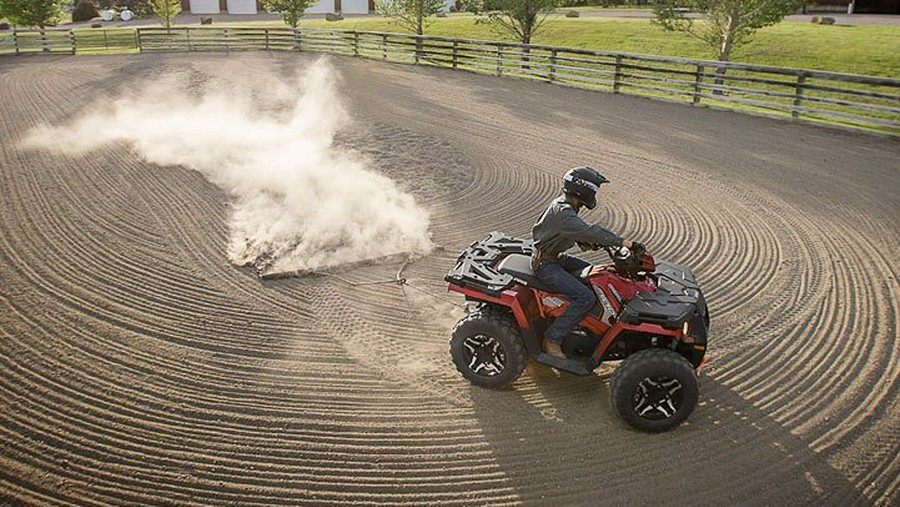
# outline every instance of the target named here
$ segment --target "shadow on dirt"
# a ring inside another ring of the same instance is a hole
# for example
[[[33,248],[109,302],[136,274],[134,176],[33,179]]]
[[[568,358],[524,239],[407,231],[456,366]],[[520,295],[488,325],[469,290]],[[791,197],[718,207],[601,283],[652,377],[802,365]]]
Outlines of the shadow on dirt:
[[[506,474],[522,501],[528,503],[556,501],[564,505],[655,505],[695,503],[717,505],[744,503],[773,506],[778,503],[828,505],[864,505],[870,503],[835,469],[797,437],[734,392],[711,379],[703,378],[700,405],[685,425],[665,434],[647,434],[632,430],[617,421],[610,405],[608,378],[561,376],[548,368],[532,366],[511,390],[493,391],[472,387],[471,393],[477,418],[501,470]]]

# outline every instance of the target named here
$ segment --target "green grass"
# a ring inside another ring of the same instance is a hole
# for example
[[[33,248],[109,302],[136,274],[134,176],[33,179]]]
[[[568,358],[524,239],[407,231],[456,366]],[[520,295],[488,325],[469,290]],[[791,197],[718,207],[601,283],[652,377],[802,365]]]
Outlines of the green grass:
[[[732,61],[892,77],[900,77],[900,27],[888,26],[868,26],[820,25],[790,22],[784,22],[758,31],[751,42],[737,50],[733,56]],[[535,44],[705,59],[711,59],[711,53],[702,43],[683,33],[666,32],[644,19],[579,18],[575,19],[559,18],[548,20],[545,31],[535,40]],[[473,17],[461,16],[437,19],[427,33],[438,36],[493,40],[500,39],[486,24],[476,24]],[[352,18],[337,22],[329,22],[322,20],[304,20],[300,28],[307,27],[377,31],[401,31],[389,20],[378,18]],[[269,26],[284,26],[278,22],[269,22]]]
[[[620,10],[652,10],[653,6],[650,4],[637,5],[631,4],[624,5],[619,5],[606,7],[602,6],[587,6],[565,7],[561,7],[557,9],[557,12],[562,13],[573,10],[580,12],[604,12]]]

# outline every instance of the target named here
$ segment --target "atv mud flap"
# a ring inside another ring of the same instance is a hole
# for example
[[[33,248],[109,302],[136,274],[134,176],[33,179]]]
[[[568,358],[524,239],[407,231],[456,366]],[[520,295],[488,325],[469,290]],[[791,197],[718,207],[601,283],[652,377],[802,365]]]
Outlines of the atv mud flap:
[[[701,361],[700,365],[695,369],[696,374],[698,378],[698,381],[702,379],[702,371],[705,366],[707,362],[708,357],[704,355],[704,357]]]

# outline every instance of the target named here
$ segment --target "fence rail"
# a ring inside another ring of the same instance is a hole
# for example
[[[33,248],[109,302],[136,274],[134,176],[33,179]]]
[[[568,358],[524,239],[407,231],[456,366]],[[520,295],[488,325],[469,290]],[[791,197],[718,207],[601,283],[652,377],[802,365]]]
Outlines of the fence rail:
[[[320,52],[395,62],[424,65],[543,81],[560,85],[682,102],[695,106],[739,111],[900,136],[900,79],[768,66],[512,43],[363,31],[250,27],[186,27],[172,28],[143,27],[135,29],[31,30],[0,31],[0,54],[168,51],[274,50]]]

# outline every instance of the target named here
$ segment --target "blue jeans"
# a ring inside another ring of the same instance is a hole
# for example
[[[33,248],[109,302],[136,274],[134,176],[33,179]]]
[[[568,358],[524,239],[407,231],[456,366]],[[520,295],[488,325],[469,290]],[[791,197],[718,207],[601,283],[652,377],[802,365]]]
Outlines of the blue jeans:
[[[560,344],[597,302],[597,298],[591,289],[577,277],[580,272],[591,264],[579,258],[562,254],[559,259],[542,262],[535,272],[536,277],[550,289],[566,297],[570,303],[566,310],[554,322],[545,332],[545,339]]]

